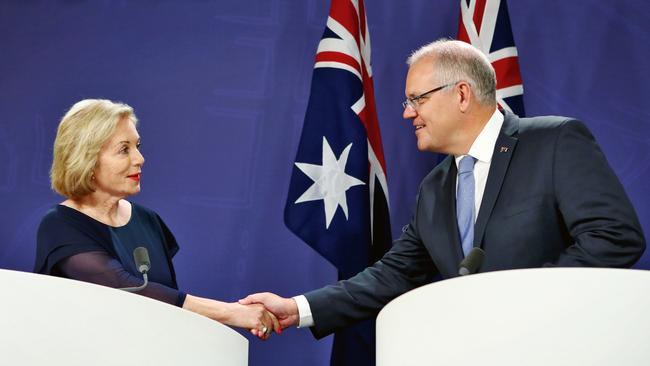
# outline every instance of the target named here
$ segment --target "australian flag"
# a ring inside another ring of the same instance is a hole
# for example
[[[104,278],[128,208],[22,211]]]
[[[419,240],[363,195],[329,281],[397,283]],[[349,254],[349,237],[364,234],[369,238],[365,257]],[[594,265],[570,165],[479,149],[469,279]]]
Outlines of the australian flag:
[[[363,0],[332,0],[327,24],[317,51],[308,106],[291,180],[285,210],[285,223],[288,228],[335,266],[338,270],[339,279],[348,279],[381,257],[390,246],[391,238],[388,210],[388,195],[385,162],[376,111],[372,79],[370,43]],[[366,322],[335,334],[331,365],[374,365],[374,322]]]
[[[496,98],[500,109],[512,112],[521,117],[525,116],[523,97],[523,86],[518,61],[518,56],[513,37],[506,0],[460,0],[461,7],[458,34],[457,39],[471,44],[483,52],[489,59],[496,72],[497,80]]]

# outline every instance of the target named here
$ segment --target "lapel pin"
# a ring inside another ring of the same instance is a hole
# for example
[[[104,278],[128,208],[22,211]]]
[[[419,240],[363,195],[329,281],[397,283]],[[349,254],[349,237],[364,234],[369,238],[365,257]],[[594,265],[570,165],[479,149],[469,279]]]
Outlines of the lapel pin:
[[[500,148],[500,153],[505,153],[509,151],[509,148],[504,146],[503,146],[501,147]]]

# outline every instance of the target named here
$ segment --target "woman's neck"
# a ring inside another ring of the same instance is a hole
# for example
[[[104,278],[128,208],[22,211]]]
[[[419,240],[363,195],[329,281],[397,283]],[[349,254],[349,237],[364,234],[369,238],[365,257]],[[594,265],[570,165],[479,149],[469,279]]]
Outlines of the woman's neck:
[[[125,225],[130,220],[130,205],[127,201],[117,197],[103,196],[92,192],[91,194],[77,198],[70,198],[63,202],[61,204],[79,211],[107,225],[116,227]]]

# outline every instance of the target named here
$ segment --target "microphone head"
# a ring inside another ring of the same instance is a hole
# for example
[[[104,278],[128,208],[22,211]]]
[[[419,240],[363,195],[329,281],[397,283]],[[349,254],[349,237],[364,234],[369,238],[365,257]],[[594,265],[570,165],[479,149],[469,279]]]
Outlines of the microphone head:
[[[133,253],[135,263],[138,271],[143,274],[148,272],[151,266],[149,257],[147,249],[144,247],[136,247]]]
[[[462,276],[474,273],[478,270],[481,265],[483,261],[485,256],[485,252],[480,248],[474,247],[468,254],[461,262],[459,268],[459,275]]]

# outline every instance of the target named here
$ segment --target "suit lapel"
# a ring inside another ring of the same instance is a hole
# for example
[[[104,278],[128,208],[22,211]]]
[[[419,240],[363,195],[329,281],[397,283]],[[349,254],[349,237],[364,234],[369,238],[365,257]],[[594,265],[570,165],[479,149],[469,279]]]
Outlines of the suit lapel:
[[[442,238],[441,242],[450,243],[449,254],[453,263],[459,264],[463,257],[456,217],[456,203],[455,194],[457,170],[454,161],[453,156],[448,156],[443,164],[448,164],[444,168],[444,174],[441,181],[440,190],[436,195],[435,207],[433,207],[434,216],[433,217],[433,230],[432,235],[446,235]],[[439,241],[435,240],[434,245]]]
[[[506,112],[504,114],[504,122],[496,142],[491,162],[487,180],[478,215],[475,225],[474,246],[479,247],[481,246],[486,226],[500,192],[508,167],[516,146],[518,139],[514,136],[518,132],[519,119],[513,114]]]

